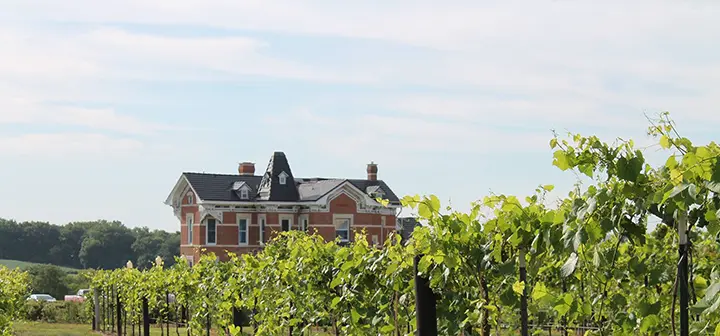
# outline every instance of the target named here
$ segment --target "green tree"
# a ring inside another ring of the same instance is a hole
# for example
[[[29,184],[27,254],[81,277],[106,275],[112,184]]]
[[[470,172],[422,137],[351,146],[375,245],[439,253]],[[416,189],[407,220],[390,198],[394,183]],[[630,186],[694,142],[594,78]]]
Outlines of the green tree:
[[[32,292],[35,293],[49,294],[57,299],[62,299],[65,295],[69,294],[69,290],[65,282],[66,272],[57,266],[53,265],[34,265],[26,269],[30,276],[30,284]]]
[[[88,230],[87,235],[82,244],[79,256],[84,268],[94,268],[109,269],[123,266],[127,261],[133,259],[133,252],[131,247],[135,239],[131,231],[121,223],[117,221],[110,222],[106,221],[98,221],[98,224],[92,227]]]

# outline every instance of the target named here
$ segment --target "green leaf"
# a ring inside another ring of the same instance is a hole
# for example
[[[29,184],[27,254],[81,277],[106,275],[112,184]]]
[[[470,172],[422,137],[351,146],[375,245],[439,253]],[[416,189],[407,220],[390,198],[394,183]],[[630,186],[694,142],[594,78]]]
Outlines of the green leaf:
[[[568,157],[566,153],[562,150],[558,150],[554,152],[553,157],[553,165],[557,166],[560,169],[564,171],[570,168],[570,162]]]
[[[391,325],[386,325],[380,328],[381,333],[384,334],[389,334],[395,330],[395,328],[394,326],[390,324]]]
[[[660,139],[660,144],[662,148],[666,149],[670,148],[671,144],[670,139],[665,135],[663,135]]]
[[[578,255],[574,252],[573,252],[566,261],[561,268],[561,273],[563,277],[567,277],[571,275],[574,271],[576,267],[578,260]]]
[[[422,202],[418,204],[418,215],[422,217],[423,218],[431,218],[432,216],[432,212],[428,205],[424,202]]]
[[[540,300],[547,296],[549,292],[546,286],[541,281],[534,286],[531,296],[533,300]]]
[[[642,167],[644,162],[642,158],[636,156],[628,160],[627,158],[623,157],[619,158],[616,164],[616,170],[617,176],[621,179],[632,182],[636,182],[639,175],[642,170]]]
[[[713,167],[713,171],[711,179],[711,181],[716,183],[720,183],[720,160],[716,159],[716,160]]]
[[[646,333],[656,326],[660,325],[660,320],[657,315],[650,315],[643,318],[643,319],[640,326],[640,330],[642,333]]]
[[[694,277],[693,282],[696,288],[702,290],[702,289],[706,289],[708,285],[708,283],[706,279],[700,275],[698,275]]]
[[[543,188],[543,189],[549,192],[550,192],[554,189],[554,185],[545,185],[541,187]]]
[[[330,288],[333,288],[341,284],[342,284],[343,280],[341,276],[340,277],[339,275],[335,277],[330,284]]]
[[[652,315],[659,314],[660,312],[661,307],[661,303],[659,300],[654,303],[650,304],[648,301],[642,300],[644,301],[641,301],[638,307],[638,312],[640,316],[640,317],[644,317]]]
[[[361,316],[357,310],[353,307],[351,310],[351,316],[353,324],[358,324],[361,317]]]
[[[525,287],[525,283],[524,281],[520,282],[521,281],[516,281],[513,285],[512,287],[514,292],[518,294],[518,295],[522,295],[524,291]]]
[[[441,203],[439,199],[436,195],[430,195],[429,199],[430,203],[431,209],[433,212],[437,212],[440,211],[441,207]]]
[[[556,305],[554,308],[558,313],[559,315],[559,317],[563,317],[569,311],[570,307],[569,305],[563,303],[563,304]]]
[[[498,265],[497,268],[499,275],[503,276],[507,276],[511,275],[515,273],[515,263],[513,259],[510,259],[506,262]]]

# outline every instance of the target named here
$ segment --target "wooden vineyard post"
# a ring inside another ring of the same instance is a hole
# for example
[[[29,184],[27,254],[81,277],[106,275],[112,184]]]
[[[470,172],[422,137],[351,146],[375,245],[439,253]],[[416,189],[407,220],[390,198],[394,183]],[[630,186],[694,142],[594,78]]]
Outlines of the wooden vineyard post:
[[[519,281],[524,284],[521,299],[520,316],[521,314],[521,336],[529,336],[528,323],[528,316],[527,293],[526,269],[525,250],[520,248],[519,253]]]
[[[148,301],[147,297],[143,297],[142,299],[142,303],[143,325],[143,335],[146,336],[150,336],[150,323],[149,310]]]
[[[211,317],[209,313],[208,313],[206,321],[206,335],[209,336],[210,336],[211,328]]]
[[[166,291],[165,296],[165,302],[166,308],[164,316],[165,316],[166,326],[166,334],[169,335],[170,333],[170,300],[169,291]],[[159,327],[162,328],[162,322]]]
[[[238,308],[234,307],[232,308],[233,320],[233,325],[237,327],[242,327],[242,316],[241,312]]]
[[[100,321],[100,294],[98,289],[94,287],[93,292],[93,306],[94,310],[93,319],[93,331],[97,331],[101,328],[99,327]]]
[[[680,215],[677,222],[679,241],[679,250],[678,277],[678,284],[680,307],[680,336],[689,336],[689,315],[688,308],[689,304],[688,281],[688,243],[687,220],[687,214],[683,212]]]
[[[116,314],[117,330],[117,334],[118,336],[122,336],[122,317],[121,310],[122,312],[121,306],[120,295],[116,289]]]
[[[416,320],[417,336],[438,336],[436,309],[436,300],[435,295],[429,285],[429,279],[425,276],[418,276],[418,265],[423,255],[419,255],[414,258],[414,273],[416,304]]]

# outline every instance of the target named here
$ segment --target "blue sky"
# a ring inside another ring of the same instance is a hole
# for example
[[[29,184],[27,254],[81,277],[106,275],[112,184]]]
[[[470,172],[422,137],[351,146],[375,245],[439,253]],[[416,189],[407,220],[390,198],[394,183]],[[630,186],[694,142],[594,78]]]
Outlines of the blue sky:
[[[714,139],[720,119],[715,100],[720,90],[719,5],[709,1],[410,1],[108,0],[104,1],[0,0],[0,170],[0,217],[61,223],[77,220],[118,219],[129,225],[175,230],[178,226],[170,208],[162,203],[182,171],[234,173],[239,161],[253,161],[261,171],[274,150],[285,151],[296,176],[364,177],[367,162],[379,163],[379,175],[399,194],[434,193],[463,211],[472,201],[492,192],[527,195],[539,184],[555,184],[557,197],[569,191],[576,177],[551,167],[550,129],[596,134],[609,139],[619,135],[647,145],[645,115],[669,110],[685,134],[701,142]]]

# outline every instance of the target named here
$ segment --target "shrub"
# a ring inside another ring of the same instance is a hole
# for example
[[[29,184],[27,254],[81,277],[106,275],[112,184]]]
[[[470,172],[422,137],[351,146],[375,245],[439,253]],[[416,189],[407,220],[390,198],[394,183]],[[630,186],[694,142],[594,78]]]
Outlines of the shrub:
[[[90,323],[92,317],[89,312],[85,307],[86,303],[66,301],[46,302],[27,301],[25,305],[24,316],[26,320],[33,321],[38,321],[52,323]]]

